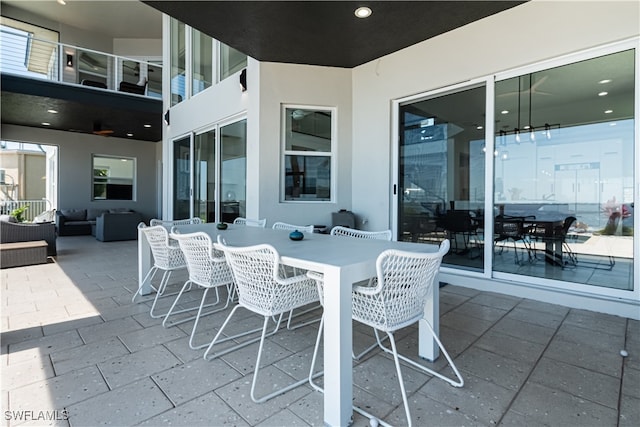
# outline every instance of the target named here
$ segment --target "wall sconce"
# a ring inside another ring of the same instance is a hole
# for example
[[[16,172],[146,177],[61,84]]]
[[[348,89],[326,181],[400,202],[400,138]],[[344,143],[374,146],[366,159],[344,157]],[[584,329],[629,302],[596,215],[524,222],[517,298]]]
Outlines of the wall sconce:
[[[69,67],[73,67],[73,55],[71,54],[67,54],[66,57],[66,65]]]
[[[165,114],[164,115],[164,120],[167,126],[171,125],[170,124],[170,110],[167,110]]]
[[[244,68],[240,74],[239,79],[239,80],[242,91],[245,92],[247,89],[247,72],[246,67],[245,70]]]

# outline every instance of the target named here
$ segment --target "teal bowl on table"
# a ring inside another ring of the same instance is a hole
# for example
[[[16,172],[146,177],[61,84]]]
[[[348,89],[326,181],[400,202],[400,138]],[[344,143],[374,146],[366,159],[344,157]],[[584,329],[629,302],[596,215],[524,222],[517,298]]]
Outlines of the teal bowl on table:
[[[304,234],[301,232],[297,230],[293,231],[289,234],[289,237],[291,240],[298,241],[302,240],[304,238]]]

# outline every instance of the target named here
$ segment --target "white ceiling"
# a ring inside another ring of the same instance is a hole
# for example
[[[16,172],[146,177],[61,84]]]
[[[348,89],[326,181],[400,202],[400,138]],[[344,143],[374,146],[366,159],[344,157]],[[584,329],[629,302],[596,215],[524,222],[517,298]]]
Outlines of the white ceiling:
[[[55,0],[2,0],[2,6],[9,5],[14,8],[21,9],[40,16],[49,20],[96,33],[102,34],[111,38],[125,38],[158,39],[162,37],[162,14],[157,10],[137,0],[65,0],[66,5],[61,5]]]

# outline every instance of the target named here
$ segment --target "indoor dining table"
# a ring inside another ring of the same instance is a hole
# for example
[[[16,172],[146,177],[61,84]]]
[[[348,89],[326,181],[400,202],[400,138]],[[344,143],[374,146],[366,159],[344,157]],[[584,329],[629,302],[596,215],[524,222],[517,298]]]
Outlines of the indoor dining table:
[[[214,223],[176,226],[175,231],[184,234],[199,231],[207,232],[216,242],[219,234],[229,246],[247,246],[265,243],[272,245],[279,252],[281,264],[323,273],[325,282],[324,297],[325,332],[324,337],[324,424],[334,426],[347,426],[352,422],[352,317],[351,294],[352,284],[376,276],[376,259],[381,252],[387,249],[395,249],[419,252],[436,252],[439,246],[430,244],[349,238],[308,232],[301,241],[290,240],[288,231],[252,227],[229,225],[227,230],[218,230]],[[437,279],[431,289],[433,296],[425,308],[424,319],[419,322],[419,356],[434,362],[438,356],[438,347],[422,322],[428,321],[437,333],[439,316]],[[139,232],[138,240],[139,260],[139,280],[143,280],[147,272],[152,266],[152,258],[148,244],[143,234]],[[151,293],[150,283],[143,283],[142,294]]]

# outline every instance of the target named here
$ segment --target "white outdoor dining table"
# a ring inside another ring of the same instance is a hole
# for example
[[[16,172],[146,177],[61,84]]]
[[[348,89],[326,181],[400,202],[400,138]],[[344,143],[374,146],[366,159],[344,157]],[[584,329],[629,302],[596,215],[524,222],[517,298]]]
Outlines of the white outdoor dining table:
[[[376,259],[383,250],[396,249],[420,252],[434,252],[438,249],[436,245],[339,237],[320,234],[305,234],[303,241],[293,241],[288,238],[289,231],[230,225],[227,230],[218,230],[213,223],[179,226],[175,229],[181,233],[204,231],[216,241],[219,233],[230,246],[246,246],[264,243],[271,244],[280,254],[282,264],[323,273],[325,282],[324,380],[324,424],[332,426],[346,426],[351,422],[352,412],[352,323],[351,288],[354,283],[376,275]],[[419,329],[419,355],[432,361],[438,358],[438,348],[421,322]],[[139,260],[139,279],[141,282],[152,265],[152,256],[144,235],[139,232],[138,240]],[[425,308],[425,317],[438,333],[438,280],[432,287],[433,297]],[[151,293],[149,283],[143,283],[142,294]]]

